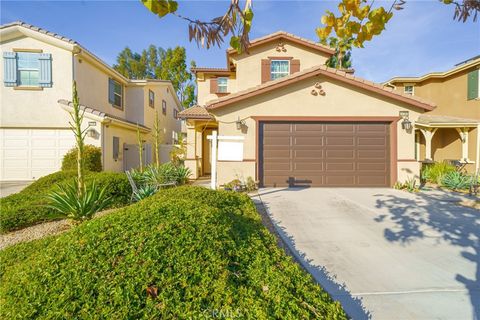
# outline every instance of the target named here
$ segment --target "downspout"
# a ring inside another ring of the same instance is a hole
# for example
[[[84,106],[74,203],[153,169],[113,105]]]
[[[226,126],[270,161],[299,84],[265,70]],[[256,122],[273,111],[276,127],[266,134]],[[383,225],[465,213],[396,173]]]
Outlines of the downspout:
[[[480,124],[478,124],[477,127],[477,131],[476,148],[476,156],[475,169],[475,173],[477,173],[479,172],[480,150]]]

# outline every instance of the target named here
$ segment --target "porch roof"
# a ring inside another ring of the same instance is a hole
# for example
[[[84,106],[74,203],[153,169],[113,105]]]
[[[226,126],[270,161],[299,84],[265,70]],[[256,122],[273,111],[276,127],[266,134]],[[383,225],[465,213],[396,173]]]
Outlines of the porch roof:
[[[421,115],[416,122],[416,126],[438,128],[442,127],[449,128],[472,127],[476,127],[480,124],[480,120],[476,119],[461,118],[457,117],[438,115]]]
[[[181,111],[178,115],[178,117],[184,119],[200,119],[204,120],[206,119],[211,120],[209,119],[214,119],[213,115],[211,115],[205,107],[197,105],[196,105]]]

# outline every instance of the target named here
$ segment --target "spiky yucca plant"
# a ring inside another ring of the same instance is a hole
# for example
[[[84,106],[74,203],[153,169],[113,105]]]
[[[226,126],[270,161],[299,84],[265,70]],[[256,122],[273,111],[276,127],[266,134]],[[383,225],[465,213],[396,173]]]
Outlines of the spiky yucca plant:
[[[47,206],[47,207],[60,212],[68,218],[79,221],[86,220],[92,218],[95,213],[103,210],[112,203],[112,198],[106,196],[107,185],[100,189],[96,184],[95,181],[88,186],[83,193],[79,194],[77,188],[78,179],[74,179],[74,180],[61,186],[46,197],[51,201]]]

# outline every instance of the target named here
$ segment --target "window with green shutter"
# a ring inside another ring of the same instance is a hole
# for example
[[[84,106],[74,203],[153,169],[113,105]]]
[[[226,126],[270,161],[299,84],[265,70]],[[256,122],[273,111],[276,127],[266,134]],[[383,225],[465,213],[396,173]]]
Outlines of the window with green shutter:
[[[467,97],[468,100],[471,100],[479,98],[479,85],[480,87],[479,80],[479,70],[475,70],[473,71],[472,71],[468,74]]]

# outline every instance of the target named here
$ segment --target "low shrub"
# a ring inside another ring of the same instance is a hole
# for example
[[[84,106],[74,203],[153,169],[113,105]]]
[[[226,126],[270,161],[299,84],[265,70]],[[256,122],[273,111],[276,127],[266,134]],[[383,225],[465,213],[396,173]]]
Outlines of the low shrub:
[[[101,148],[90,145],[85,145],[84,149],[84,153],[85,169],[86,170],[94,172],[98,172],[102,171],[101,152]],[[72,148],[74,149],[69,150],[67,154],[63,157],[62,166],[62,170],[77,170],[77,148]]]
[[[438,163],[430,164],[423,165],[421,175],[423,181],[426,181],[440,185],[443,177],[445,174],[456,171],[456,168],[452,165],[442,162]]]
[[[455,172],[450,172],[446,174],[442,177],[441,184],[445,187],[452,190],[457,190],[468,189],[473,181],[471,176],[466,175],[460,172],[454,171]]]
[[[409,192],[418,192],[419,190],[419,188],[417,186],[417,179],[413,178],[415,177],[411,177],[402,183],[397,181],[394,186],[395,189],[401,190],[405,190]]]
[[[138,170],[134,170],[132,173],[133,178],[142,185],[146,185],[159,186],[163,184],[174,182],[178,185],[182,185],[187,183],[191,174],[190,169],[181,165],[175,165],[171,163],[165,163],[159,166],[155,164],[152,164],[146,167],[142,172]]]
[[[0,233],[4,233],[36,224],[44,222],[63,218],[64,216],[55,210],[45,207],[48,203],[47,195],[56,190],[58,186],[73,180],[76,176],[76,171],[61,171],[46,176],[39,179],[18,193],[0,199]],[[86,176],[86,182],[91,183],[94,179],[101,190],[104,186],[108,186],[106,190],[106,196],[111,197],[113,201],[111,207],[118,207],[129,203],[132,192],[130,185],[125,174],[101,172],[100,173],[88,172]]]
[[[162,190],[155,195],[136,204],[87,222],[64,234],[10,247],[0,252],[0,294],[2,298],[1,319],[23,318],[87,318],[91,317],[107,319],[184,319],[213,318],[215,314],[230,314],[225,318],[256,319],[347,319],[338,301],[334,302],[319,285],[276,245],[275,239],[263,225],[253,203],[246,195],[187,186]]]

